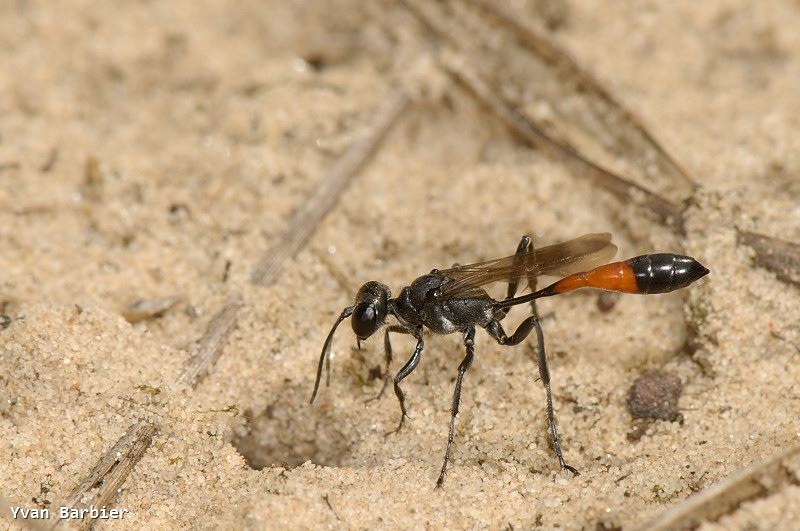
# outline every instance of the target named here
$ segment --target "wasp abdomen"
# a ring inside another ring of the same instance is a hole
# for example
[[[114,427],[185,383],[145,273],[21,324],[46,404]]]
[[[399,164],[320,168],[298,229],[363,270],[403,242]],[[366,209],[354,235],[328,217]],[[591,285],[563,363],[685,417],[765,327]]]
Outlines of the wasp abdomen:
[[[653,294],[666,293],[685,287],[709,273],[707,269],[691,257],[665,253],[638,256],[627,260],[603,265],[588,271],[572,274],[529,296],[533,298],[546,297],[583,288],[597,288],[610,291],[639,294]],[[527,298],[521,297],[513,300],[512,304],[527,302]],[[508,300],[500,304],[509,304]]]
[[[659,253],[634,257],[626,261],[634,273],[639,294],[651,294],[666,293],[685,287],[709,273],[708,269],[691,257],[667,253]]]

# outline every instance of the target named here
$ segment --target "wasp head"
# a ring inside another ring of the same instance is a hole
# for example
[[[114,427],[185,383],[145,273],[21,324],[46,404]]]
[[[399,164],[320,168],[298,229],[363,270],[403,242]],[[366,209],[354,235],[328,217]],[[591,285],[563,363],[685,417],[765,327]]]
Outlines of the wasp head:
[[[375,281],[371,281],[364,284],[359,290],[356,296],[351,319],[351,325],[353,330],[359,341],[367,339],[382,326],[386,318],[388,311],[388,301],[391,295],[388,287],[381,283]]]

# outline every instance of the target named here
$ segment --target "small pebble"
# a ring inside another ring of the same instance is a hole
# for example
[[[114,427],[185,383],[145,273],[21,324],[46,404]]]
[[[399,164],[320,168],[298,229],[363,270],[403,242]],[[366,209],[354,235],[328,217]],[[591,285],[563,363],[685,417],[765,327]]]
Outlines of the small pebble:
[[[603,292],[598,295],[597,300],[597,307],[599,311],[603,313],[607,313],[613,310],[616,304],[620,297],[620,294],[615,292]]]
[[[634,418],[646,418],[673,421],[679,418],[679,413],[677,405],[679,397],[682,391],[682,382],[678,376],[670,373],[662,372],[649,372],[643,374],[636,379],[630,389],[628,395],[627,403],[629,411]]]
[[[128,305],[122,312],[123,317],[130,323],[135,323],[144,320],[159,317],[175,305],[183,300],[184,296],[172,296],[168,297],[145,299],[139,299]]]

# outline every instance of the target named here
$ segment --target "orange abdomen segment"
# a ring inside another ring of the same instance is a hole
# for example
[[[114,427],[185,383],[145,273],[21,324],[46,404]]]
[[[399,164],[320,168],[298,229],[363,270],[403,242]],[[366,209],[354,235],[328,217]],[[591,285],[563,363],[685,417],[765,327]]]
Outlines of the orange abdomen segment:
[[[563,293],[586,287],[591,287],[611,291],[630,293],[639,293],[639,288],[637,284],[635,273],[627,261],[620,261],[600,266],[592,270],[571,275],[557,282],[553,287],[554,293]]]

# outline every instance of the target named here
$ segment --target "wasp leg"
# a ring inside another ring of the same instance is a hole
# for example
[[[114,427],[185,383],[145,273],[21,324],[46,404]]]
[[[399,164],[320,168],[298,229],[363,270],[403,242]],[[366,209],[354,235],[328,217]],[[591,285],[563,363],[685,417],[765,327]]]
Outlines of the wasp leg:
[[[532,315],[523,321],[511,337],[507,336],[499,321],[493,321],[486,327],[489,334],[496,339],[500,345],[517,345],[527,337],[532,329],[536,329],[538,353],[537,358],[540,378],[546,390],[547,413],[550,435],[554,450],[562,468],[571,472],[575,475],[579,474],[577,470],[565,462],[562,454],[554,411],[550,381],[550,376],[545,349],[543,333],[538,316]]]
[[[525,259],[525,255],[529,253],[533,248],[532,238],[525,234],[521,239],[516,250],[514,264],[515,269],[521,266],[521,262]],[[510,299],[515,296],[518,288],[519,280],[515,278],[509,281],[506,299]],[[532,292],[536,290],[537,279],[534,271],[529,270],[527,274],[528,285]],[[510,308],[503,308],[497,311],[497,320],[502,320],[507,314]],[[536,311],[535,301],[531,301],[534,315],[538,315]],[[529,260],[532,256],[528,256]]]
[[[384,372],[383,384],[380,391],[377,395],[366,400],[365,403],[368,403],[380,399],[384,393],[391,379],[390,374],[390,366],[393,358],[392,347],[389,336],[390,332],[409,334],[414,333],[401,325],[391,325],[386,328],[384,336],[385,371]]]
[[[415,370],[421,358],[422,351],[424,346],[421,329],[415,329],[412,333],[417,339],[417,344],[414,352],[403,367],[398,372],[394,378],[393,382],[394,386],[394,390],[400,405],[401,413],[400,421],[396,429],[386,433],[387,436],[400,431],[403,426],[405,419],[408,415],[405,405],[405,395],[399,385],[399,383]]]
[[[446,469],[450,458],[452,445],[454,438],[456,418],[459,412],[459,408],[463,378],[466,372],[470,367],[472,363],[474,355],[474,345],[475,327],[468,327],[464,335],[464,342],[466,349],[466,355],[459,366],[458,371],[451,408],[451,417],[448,438],[444,460],[435,488],[441,488],[445,479]]]
[[[528,252],[532,247],[532,240],[530,236],[524,235],[521,239],[516,250],[514,264],[515,268],[519,266],[524,254]],[[518,279],[512,279],[508,285],[507,298],[512,298],[515,296],[518,286]]]

